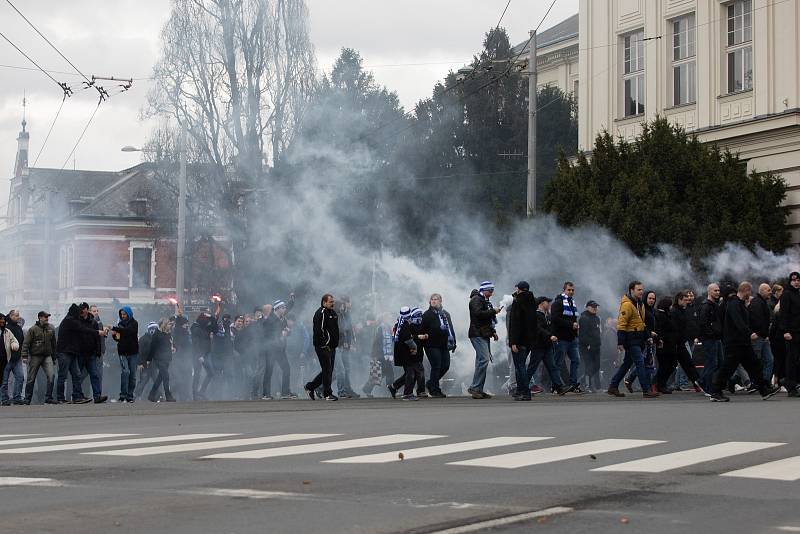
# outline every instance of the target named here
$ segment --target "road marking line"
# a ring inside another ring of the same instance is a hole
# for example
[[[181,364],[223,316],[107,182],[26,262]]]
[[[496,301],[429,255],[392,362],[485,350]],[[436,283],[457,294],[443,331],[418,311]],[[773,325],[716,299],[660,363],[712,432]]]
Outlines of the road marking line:
[[[800,480],[800,456],[795,456],[742,469],[728,472],[721,474],[721,476],[774,480],[781,481],[795,481]]]
[[[0,449],[0,454],[27,454],[43,452],[66,451],[72,451],[76,450],[109,447],[168,442],[207,439],[221,437],[234,436],[239,434],[186,434],[180,435],[146,438],[140,438],[83,443],[65,444],[56,445],[8,449]]]
[[[95,434],[73,435],[31,438],[8,440],[0,441],[0,453],[5,452],[2,448],[11,445],[31,444],[40,443],[46,443],[62,441],[79,441],[120,437],[134,436],[139,434],[132,434],[128,433],[124,434],[114,433],[115,434],[107,433],[105,434]]]
[[[560,461],[589,455],[623,450],[663,443],[665,441],[648,440],[605,439],[581,443],[498,455],[450,463],[446,465],[473,466],[512,469]]]
[[[209,489],[192,490],[185,493],[200,495],[216,496],[238,498],[259,499],[300,500],[311,500],[316,498],[310,494],[276,491],[269,491],[245,489],[207,488]]]
[[[796,526],[777,526],[779,527],[774,527],[775,529],[786,532],[800,532],[800,527]]]
[[[13,486],[29,486],[52,487],[58,487],[63,486],[63,483],[49,478],[35,478],[13,477],[0,477],[0,487]]]
[[[520,444],[553,439],[552,437],[497,437],[493,438],[442,445],[403,450],[359,456],[355,456],[324,461],[323,463],[344,463],[348,464],[401,462],[399,456],[402,452],[404,460],[416,459],[496,447]]]
[[[193,451],[265,444],[333,437],[341,435],[342,434],[289,434],[281,435],[227,440],[223,440],[184,444],[128,449],[122,449],[93,452],[86,452],[80,454],[89,455],[126,456],[133,457],[155,455],[179,452],[188,452]]]
[[[396,434],[383,436],[322,443],[301,445],[228,453],[222,453],[201,457],[205,459],[258,459],[325,452],[364,447],[387,445],[445,437],[447,436],[435,435]]]
[[[539,518],[565,514],[575,510],[569,507],[554,507],[534,512],[524,513],[496,519],[483,521],[467,525],[432,532],[431,534],[461,534],[479,531],[508,525]]]
[[[0,434],[0,439],[14,438],[31,437],[36,436],[40,436],[43,434],[2,434],[1,436]]]
[[[638,460],[606,466],[594,469],[591,471],[620,472],[635,472],[658,473],[702,463],[783,445],[786,443],[752,442],[726,442],[724,443],[645,458]]]

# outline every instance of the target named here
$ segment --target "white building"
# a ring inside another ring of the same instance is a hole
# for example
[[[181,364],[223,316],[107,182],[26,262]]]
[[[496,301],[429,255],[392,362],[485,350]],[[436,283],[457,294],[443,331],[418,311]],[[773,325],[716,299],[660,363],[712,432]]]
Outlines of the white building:
[[[696,134],[703,142],[713,142],[738,154],[748,165],[748,170],[773,171],[783,176],[790,188],[786,204],[793,209],[788,224],[795,244],[800,240],[800,0],[580,0],[579,43],[579,150],[590,150],[597,134],[604,130],[627,139],[633,139],[641,130],[641,124],[660,115]]]

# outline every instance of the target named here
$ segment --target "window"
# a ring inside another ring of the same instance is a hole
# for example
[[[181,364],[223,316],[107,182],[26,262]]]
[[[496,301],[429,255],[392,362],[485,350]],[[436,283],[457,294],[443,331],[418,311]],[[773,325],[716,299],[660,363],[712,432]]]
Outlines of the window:
[[[673,105],[679,105],[692,103],[696,101],[696,31],[695,14],[693,13],[673,20]]]
[[[753,81],[752,26],[752,0],[737,0],[727,6],[727,55],[728,77],[727,85],[728,93],[732,93],[740,91],[751,90]]]
[[[625,117],[643,114],[645,110],[644,61],[644,35],[642,30],[625,36],[623,45],[624,51],[624,72],[623,76],[624,110]]]
[[[59,256],[59,288],[64,289],[72,287],[74,284],[74,251],[71,245],[60,247]]]
[[[131,254],[131,288],[151,288],[151,276],[152,248],[133,248]]]

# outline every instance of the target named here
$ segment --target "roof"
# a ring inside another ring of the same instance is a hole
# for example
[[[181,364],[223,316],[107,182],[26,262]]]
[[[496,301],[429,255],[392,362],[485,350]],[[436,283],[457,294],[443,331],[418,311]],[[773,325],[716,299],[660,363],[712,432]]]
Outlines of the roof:
[[[575,14],[552,27],[537,34],[537,50],[556,44],[560,42],[572,39],[578,36],[579,28],[579,15]],[[512,50],[512,54],[522,54],[529,50],[529,39],[515,46]]]

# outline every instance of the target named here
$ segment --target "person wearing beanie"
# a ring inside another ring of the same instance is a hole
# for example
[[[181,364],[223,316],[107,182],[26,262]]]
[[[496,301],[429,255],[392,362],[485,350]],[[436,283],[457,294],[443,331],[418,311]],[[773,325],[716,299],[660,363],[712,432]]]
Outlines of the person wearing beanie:
[[[422,332],[422,311],[418,308],[402,307],[395,327],[394,342],[394,365],[403,367],[404,373],[389,389],[394,398],[401,383],[404,385],[403,400],[410,401],[417,401],[419,397],[414,395],[414,387],[416,383],[417,393],[427,396],[425,392],[422,343],[428,339],[428,335]]]
[[[158,372],[156,366],[144,366],[142,361],[137,363],[140,370],[140,375],[136,383],[134,394],[134,399],[141,399],[145,388],[151,382],[155,382]],[[145,334],[138,339],[140,354],[145,355],[149,354],[151,345],[155,334],[159,329],[159,325],[157,321],[152,321],[147,324]],[[129,402],[135,402],[132,400]]]
[[[492,359],[490,343],[492,339],[497,341],[498,337],[496,332],[497,316],[504,307],[494,308],[490,301],[494,291],[494,284],[490,281],[485,281],[480,284],[478,292],[473,291],[469,304],[470,322],[468,334],[476,354],[475,369],[472,382],[468,390],[473,399],[488,399],[492,396],[484,391],[487,368]]]
[[[786,344],[784,372],[785,376],[783,383],[789,397],[800,397],[800,390],[798,386],[798,371],[800,352],[800,273],[792,272],[789,277],[789,285],[784,290],[779,300],[780,312],[779,316],[784,339]]]

